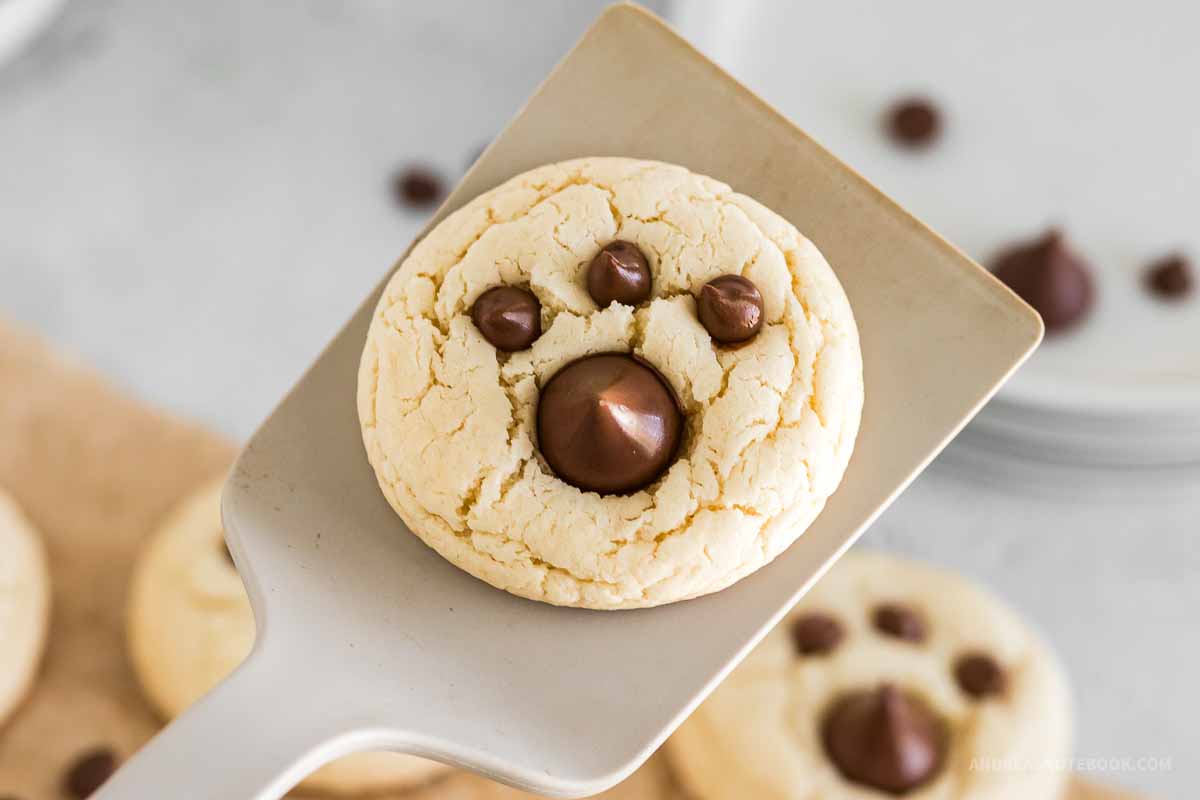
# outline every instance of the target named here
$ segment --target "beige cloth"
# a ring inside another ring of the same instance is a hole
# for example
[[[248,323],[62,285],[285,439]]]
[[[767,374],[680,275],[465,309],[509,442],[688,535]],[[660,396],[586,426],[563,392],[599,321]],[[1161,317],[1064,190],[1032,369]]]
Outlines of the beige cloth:
[[[54,585],[51,633],[45,659],[33,690],[0,733],[0,794],[29,798],[59,797],[63,772],[81,750],[105,744],[127,757],[161,725],[143,699],[126,658],[122,625],[129,574],[139,542],[183,495],[229,463],[234,451],[230,443],[205,430],[150,409],[120,393],[79,364],[55,354],[35,338],[0,321],[0,483],[11,492],[46,539]],[[457,773],[402,796],[407,800],[515,800],[531,796],[465,773]],[[611,800],[683,800],[662,757],[658,755],[629,780],[602,796]],[[1131,796],[1077,785],[1068,800],[1131,800]]]

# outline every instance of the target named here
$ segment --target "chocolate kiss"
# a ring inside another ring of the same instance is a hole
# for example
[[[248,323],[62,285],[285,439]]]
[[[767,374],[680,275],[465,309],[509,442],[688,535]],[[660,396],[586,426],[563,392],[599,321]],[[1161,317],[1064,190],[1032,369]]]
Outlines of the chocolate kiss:
[[[835,704],[826,717],[823,726],[823,739],[827,753],[839,771],[847,780],[897,795],[903,794],[924,784],[936,774],[944,759],[944,739],[940,723],[924,705],[888,683],[875,690],[851,693]]]
[[[1052,229],[1041,238],[1031,243],[1018,245],[1002,253],[994,265],[994,274],[1040,313],[1048,331],[1057,331],[1069,326],[1083,317],[1091,309],[1094,292],[1089,266],[1068,248],[1061,233]]]
[[[627,354],[602,354],[579,359],[557,372],[541,391],[537,415],[539,447],[544,458],[559,478],[581,490],[609,494],[634,492],[655,480],[672,463],[682,434],[683,416],[665,380],[651,367]]]

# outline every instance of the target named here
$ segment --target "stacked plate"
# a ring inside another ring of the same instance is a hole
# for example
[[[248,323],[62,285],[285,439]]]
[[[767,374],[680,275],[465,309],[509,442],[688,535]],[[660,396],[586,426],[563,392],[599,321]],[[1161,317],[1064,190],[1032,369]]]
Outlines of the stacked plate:
[[[1193,297],[1187,309],[1166,309],[1162,318],[1138,325],[1140,298],[1115,296],[1108,303],[1116,308],[1095,312],[1077,331],[1051,336],[968,428],[963,443],[1002,453],[1055,462],[1118,467],[1152,467],[1200,464],[1200,324],[1200,302]]]
[[[1038,459],[1095,465],[1162,465],[1200,462],[1200,291],[1172,301],[1155,297],[1143,285],[1147,265],[1172,253],[1183,253],[1200,267],[1200,104],[1172,101],[1192,94],[1186,76],[1200,74],[1200,49],[1193,47],[1200,6],[1153,0],[1135,4],[1075,4],[1017,0],[997,6],[954,3],[895,4],[856,0],[822,6],[733,0],[712,4],[678,3],[675,22],[717,60],[924,221],[986,265],[1000,249],[1058,227],[1094,273],[1098,298],[1088,317],[1066,332],[1054,333],[971,427],[964,443]],[[881,121],[893,102],[914,95],[926,97],[942,112],[941,138],[920,150],[901,148],[886,136]]]

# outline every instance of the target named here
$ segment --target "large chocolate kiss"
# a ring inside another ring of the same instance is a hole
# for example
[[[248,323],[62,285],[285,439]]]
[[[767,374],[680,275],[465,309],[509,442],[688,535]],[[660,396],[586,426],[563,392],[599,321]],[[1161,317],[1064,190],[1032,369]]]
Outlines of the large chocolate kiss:
[[[1068,248],[1060,231],[1052,230],[1032,243],[1019,244],[1002,253],[996,260],[993,267],[994,274],[1042,315],[1047,330],[1052,332],[1068,327],[1085,316],[1092,306],[1094,292],[1090,268],[1082,259]]]
[[[670,389],[655,370],[626,354],[600,354],[579,359],[557,372],[541,391],[537,415],[540,452],[559,478],[580,489],[605,494],[630,493],[645,486],[659,476],[673,460],[682,432],[683,416]]]
[[[836,703],[825,718],[822,731],[825,749],[839,771],[848,780],[898,796],[925,784],[936,774],[944,759],[945,739],[939,722],[923,704],[888,683],[875,690],[849,694]]]

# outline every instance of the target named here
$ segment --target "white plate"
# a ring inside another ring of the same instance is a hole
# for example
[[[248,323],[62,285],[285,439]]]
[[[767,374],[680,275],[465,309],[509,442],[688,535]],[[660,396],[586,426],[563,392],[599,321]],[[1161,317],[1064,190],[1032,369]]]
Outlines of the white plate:
[[[1165,417],[1175,418],[1172,426],[1200,433],[1200,294],[1173,306],[1151,297],[1141,288],[1141,272],[1146,262],[1178,248],[1200,260],[1200,104],[1197,100],[1200,51],[1195,45],[1200,5],[1154,0],[1134,4],[1027,0],[991,4],[943,2],[895,3],[855,0],[818,6],[742,0],[715,4],[679,3],[677,16],[683,29],[736,75],[779,107],[833,151],[982,263],[1006,244],[1059,224],[1098,271],[1099,300],[1090,318],[1075,331],[1050,337],[1028,365],[999,395],[1028,414],[1055,411],[1049,425],[1071,424],[1079,414],[1154,426]],[[946,112],[945,137],[920,155],[901,151],[882,135],[880,118],[889,103],[910,92],[930,94]]]
[[[1005,398],[994,401],[978,416],[963,439],[963,444],[991,453],[1065,465],[1084,465],[1125,469],[1195,465],[1200,461],[1200,428],[1184,417],[1130,417],[1091,415],[1032,408]]]

